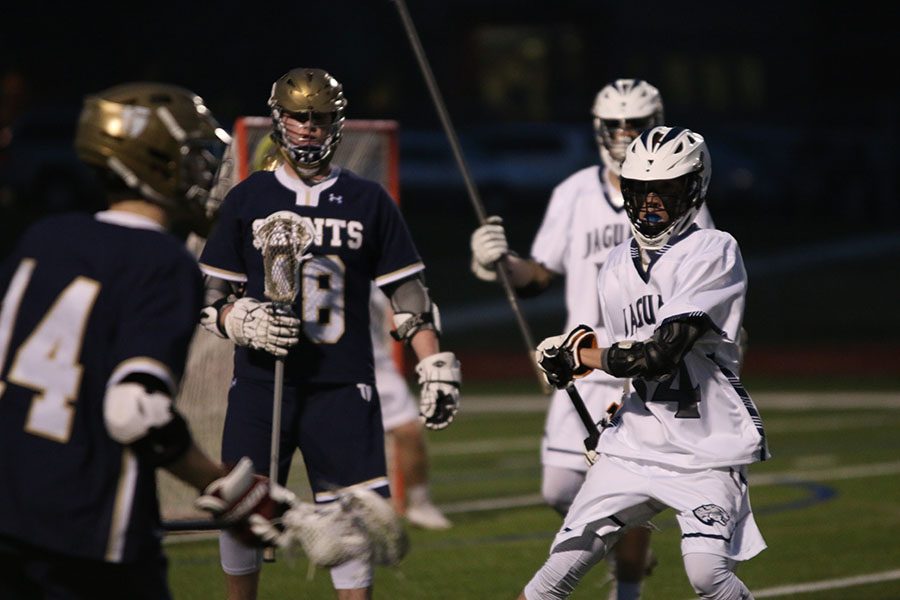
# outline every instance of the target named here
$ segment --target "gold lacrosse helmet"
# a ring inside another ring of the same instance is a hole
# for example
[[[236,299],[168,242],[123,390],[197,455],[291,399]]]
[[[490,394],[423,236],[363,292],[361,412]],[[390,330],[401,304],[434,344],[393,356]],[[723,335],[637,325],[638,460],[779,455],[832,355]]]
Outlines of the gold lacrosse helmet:
[[[204,206],[222,154],[230,138],[217,122],[200,97],[192,92],[174,85],[146,82],[137,82],[119,85],[86,97],[79,120],[75,140],[76,152],[82,161],[101,170],[134,191],[138,197],[166,208],[175,220],[191,222],[191,226],[202,227],[205,223],[195,220],[204,215]]]
[[[269,102],[273,123],[273,139],[279,145],[281,154],[300,174],[310,174],[329,164],[341,139],[347,101],[343,94],[342,85],[325,70],[312,68],[295,68],[286,73],[273,84]],[[326,135],[321,144],[294,144],[288,139],[283,121],[283,117],[290,117],[304,123],[310,122],[312,126],[325,130]]]

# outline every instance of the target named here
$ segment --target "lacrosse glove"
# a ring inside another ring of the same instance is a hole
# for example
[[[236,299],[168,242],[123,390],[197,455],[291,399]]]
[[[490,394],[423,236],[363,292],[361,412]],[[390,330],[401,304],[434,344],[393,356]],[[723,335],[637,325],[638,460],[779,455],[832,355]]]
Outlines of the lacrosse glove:
[[[452,352],[440,352],[422,359],[417,365],[415,369],[419,377],[418,381],[421,386],[420,395],[420,416],[426,428],[435,430],[444,429],[451,423],[458,409],[459,403],[459,392],[461,381],[460,363]]]
[[[277,310],[273,303],[260,301],[247,297],[236,301],[225,318],[224,325],[226,334],[235,344],[257,350],[262,350],[277,357],[286,356],[289,349],[299,342],[301,321],[291,314]]]
[[[487,218],[485,223],[473,232],[470,243],[472,252],[471,269],[476,277],[484,281],[497,281],[496,264],[503,256],[510,252],[505,232],[502,223],[502,218],[498,216],[492,216]]]
[[[585,366],[581,363],[578,351],[583,348],[597,348],[596,335],[590,327],[581,324],[567,334],[547,338],[540,343],[536,349],[535,358],[537,364],[548,383],[558,389],[563,389],[576,378],[580,378],[589,374],[593,369]]]
[[[194,502],[197,508],[211,513],[214,518],[223,522],[242,543],[250,547],[260,547],[274,544],[280,532],[280,528],[274,524],[289,509],[297,504],[296,496],[288,490],[255,473],[252,461],[244,456],[228,474],[212,482]]]

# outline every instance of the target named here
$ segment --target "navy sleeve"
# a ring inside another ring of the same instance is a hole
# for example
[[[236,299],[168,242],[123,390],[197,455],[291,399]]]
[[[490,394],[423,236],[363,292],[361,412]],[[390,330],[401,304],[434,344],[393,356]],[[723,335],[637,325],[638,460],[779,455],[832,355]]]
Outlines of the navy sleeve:
[[[380,214],[378,221],[378,233],[381,249],[376,265],[376,285],[383,286],[404,279],[424,269],[424,265],[416,248],[406,223],[398,207],[383,189],[379,197]]]
[[[239,212],[240,200],[242,196],[240,183],[228,193],[221,206],[213,229],[206,243],[200,258],[200,266],[204,273],[229,281],[242,282],[247,282],[247,272],[242,250],[243,246],[243,236],[242,225]]]

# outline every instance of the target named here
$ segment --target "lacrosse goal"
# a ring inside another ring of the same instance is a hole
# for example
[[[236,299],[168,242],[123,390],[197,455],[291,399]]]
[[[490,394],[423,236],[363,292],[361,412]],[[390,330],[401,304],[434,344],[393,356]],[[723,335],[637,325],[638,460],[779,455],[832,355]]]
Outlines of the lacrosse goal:
[[[232,376],[233,344],[228,340],[220,339],[198,326],[189,351],[186,369],[176,404],[190,425],[196,443],[212,457],[219,457],[228,390]],[[334,161],[361,176],[381,183],[393,198],[399,202],[399,165],[398,126],[396,122],[383,120],[346,120],[343,132],[343,138],[337,149]],[[262,166],[271,149],[271,118],[249,116],[237,118],[233,128],[233,140],[226,152],[217,186],[222,186],[212,194],[221,198],[228,189]],[[207,515],[194,509],[193,502],[197,495],[196,491],[162,471],[158,471],[161,514],[166,527],[173,530],[191,529],[197,523],[206,520]],[[397,469],[390,469],[392,477],[392,491],[399,501],[403,495],[403,485],[397,475]],[[403,349],[396,343],[394,355],[402,368]],[[191,248],[197,255],[202,248],[203,240],[192,240]],[[292,480],[304,470],[296,463],[292,469]],[[388,448],[389,464],[393,462]]]

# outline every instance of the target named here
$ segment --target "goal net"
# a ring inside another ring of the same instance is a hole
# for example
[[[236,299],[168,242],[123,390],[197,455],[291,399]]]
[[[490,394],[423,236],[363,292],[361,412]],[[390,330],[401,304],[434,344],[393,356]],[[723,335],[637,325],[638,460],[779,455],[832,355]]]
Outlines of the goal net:
[[[217,337],[198,326],[189,350],[186,368],[176,405],[190,425],[196,443],[212,457],[219,458],[222,431],[233,364],[233,343]],[[395,200],[399,201],[398,125],[395,121],[377,120],[346,120],[343,132],[343,137],[336,151],[334,162],[366,178],[380,182]],[[228,189],[264,165],[272,150],[270,118],[250,116],[236,119],[233,130],[233,140],[226,151],[217,184],[211,196],[220,202]],[[158,478],[161,515],[166,528],[177,530],[200,528],[207,515],[194,509],[193,502],[197,495],[195,490],[160,469]],[[289,485],[295,492],[305,477],[303,466],[295,461]],[[205,241],[198,238],[189,240],[190,249],[198,256]],[[395,359],[402,365],[402,350],[399,345],[395,347]]]

